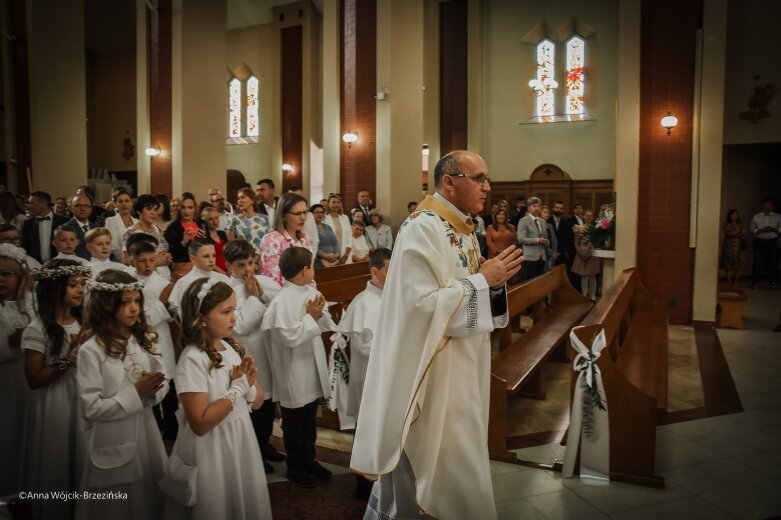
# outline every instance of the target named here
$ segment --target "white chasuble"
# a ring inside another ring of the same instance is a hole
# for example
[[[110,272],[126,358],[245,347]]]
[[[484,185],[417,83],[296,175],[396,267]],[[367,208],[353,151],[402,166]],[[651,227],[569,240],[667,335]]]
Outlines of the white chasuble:
[[[479,246],[468,218],[440,196],[427,197],[400,228],[382,298],[366,376],[351,463],[352,469],[368,476],[385,475],[398,467],[402,450],[408,458],[415,481],[417,505],[429,516],[446,519],[490,519],[496,516],[492,489],[487,440],[491,351],[489,334],[494,327],[506,325],[507,315],[492,317],[489,289],[483,276],[479,274]],[[506,293],[501,296],[506,310]]]

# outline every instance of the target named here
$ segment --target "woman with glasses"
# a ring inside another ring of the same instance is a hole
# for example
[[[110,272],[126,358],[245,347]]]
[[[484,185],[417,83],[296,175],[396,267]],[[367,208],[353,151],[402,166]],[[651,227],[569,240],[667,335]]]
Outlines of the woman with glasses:
[[[304,247],[312,251],[311,243],[303,231],[308,212],[306,199],[298,194],[287,192],[278,200],[274,222],[274,230],[264,236],[260,246],[261,268],[261,274],[275,280],[281,287],[284,279],[279,267],[279,261],[283,252],[290,247]]]
[[[369,222],[365,228],[365,235],[370,247],[372,251],[379,249],[385,249],[392,250],[393,246],[393,237],[391,228],[383,223],[383,217],[379,211],[375,208],[370,211]]]

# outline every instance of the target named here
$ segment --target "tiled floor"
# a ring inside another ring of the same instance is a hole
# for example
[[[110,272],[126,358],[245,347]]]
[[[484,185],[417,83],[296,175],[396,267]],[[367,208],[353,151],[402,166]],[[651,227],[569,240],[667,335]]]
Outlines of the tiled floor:
[[[750,299],[746,311],[746,330],[717,330],[718,335],[745,410],[741,413],[661,426],[657,430],[657,470],[666,480],[666,489],[660,490],[625,484],[591,485],[577,478],[563,479],[554,472],[492,461],[494,492],[500,519],[655,519],[659,518],[692,520],[729,518],[762,519],[781,517],[781,334],[770,331],[778,322],[781,292],[765,290],[747,290]],[[518,450],[521,458],[545,462],[563,458],[563,448],[556,444]]]

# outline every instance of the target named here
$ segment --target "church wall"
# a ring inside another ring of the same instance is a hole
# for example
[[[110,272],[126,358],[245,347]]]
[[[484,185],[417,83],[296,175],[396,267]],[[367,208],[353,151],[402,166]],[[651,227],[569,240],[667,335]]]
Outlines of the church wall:
[[[88,169],[100,168],[112,171],[120,171],[135,170],[137,154],[144,154],[144,148],[139,146],[136,140],[136,83],[135,79],[136,61],[135,49],[99,55],[92,55],[87,70],[87,87],[90,94],[87,101],[88,163]],[[123,140],[128,134],[132,138],[136,155],[127,159],[123,155]]]
[[[724,129],[724,144],[731,144],[781,142],[781,69],[778,65],[778,54],[775,36],[778,30],[778,21],[781,17],[781,2],[772,2],[765,0],[745,0],[740,2],[729,2],[728,10]],[[749,119],[741,119],[741,113],[749,112],[748,102],[752,97],[755,86],[763,86],[770,83],[774,85],[775,93],[767,108],[772,117],[759,120],[755,125]]]
[[[565,170],[575,179],[602,179],[614,177],[615,161],[615,111],[618,71],[618,1],[580,2],[576,0],[565,0],[545,2],[545,14],[550,36],[560,45],[572,32],[564,29],[561,40],[555,37],[558,29],[573,17],[594,29],[594,34],[587,39],[586,98],[593,121],[538,124],[522,124],[532,116],[534,97],[528,82],[534,77],[536,68],[533,45],[520,40],[543,21],[543,4],[500,0],[488,0],[483,4],[484,20],[483,34],[484,48],[484,153],[493,178],[500,181],[526,180],[533,169],[543,163],[553,163]],[[558,91],[564,93],[565,77],[557,73]],[[563,107],[563,94],[557,97],[557,106]],[[557,53],[557,62],[563,63],[563,53]]]
[[[241,171],[247,181],[253,185],[262,178],[272,177],[271,166],[272,126],[277,117],[278,110],[273,102],[273,86],[276,80],[273,75],[274,66],[273,57],[279,46],[273,37],[275,33],[272,24],[264,24],[228,31],[227,36],[227,56],[226,60],[228,69],[238,70],[243,64],[258,77],[260,84],[260,131],[257,144],[231,145],[226,146],[227,168]],[[227,90],[228,74],[226,70],[226,92]]]

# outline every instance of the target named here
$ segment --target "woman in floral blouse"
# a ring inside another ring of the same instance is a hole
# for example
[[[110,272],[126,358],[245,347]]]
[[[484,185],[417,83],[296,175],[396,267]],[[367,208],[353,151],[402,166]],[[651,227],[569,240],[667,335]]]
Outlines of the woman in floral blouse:
[[[267,216],[260,213],[257,198],[255,192],[249,188],[243,188],[238,191],[236,209],[239,215],[234,215],[230,220],[227,228],[230,239],[238,238],[242,238],[248,241],[259,251],[264,235],[270,231],[270,223]]]
[[[285,250],[293,246],[302,247],[312,250],[311,243],[304,233],[303,229],[307,216],[307,202],[305,198],[294,193],[288,192],[283,195],[278,202],[274,223],[275,230],[265,235],[260,246],[261,268],[261,274],[273,279],[281,286],[284,280],[279,267],[279,261],[282,254]],[[316,286],[313,280],[311,285]]]

